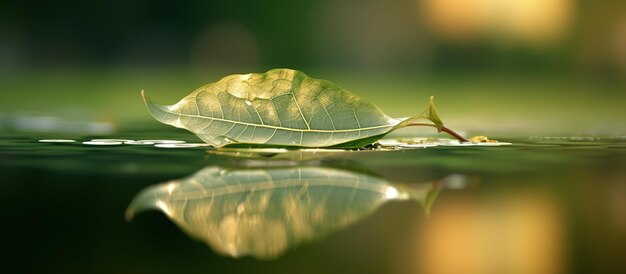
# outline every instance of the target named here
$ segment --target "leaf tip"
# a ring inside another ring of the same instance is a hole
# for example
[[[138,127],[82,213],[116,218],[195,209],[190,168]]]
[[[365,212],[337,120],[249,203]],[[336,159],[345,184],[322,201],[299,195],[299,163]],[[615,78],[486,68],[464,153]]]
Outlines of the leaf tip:
[[[142,89],[141,92],[141,96],[146,106],[150,109],[150,105],[155,103],[145,94],[145,90]]]
[[[425,111],[425,117],[436,125],[438,129],[440,132],[443,126],[443,122],[439,116],[439,115],[435,106],[434,99],[434,95],[429,96],[429,103],[426,110]]]

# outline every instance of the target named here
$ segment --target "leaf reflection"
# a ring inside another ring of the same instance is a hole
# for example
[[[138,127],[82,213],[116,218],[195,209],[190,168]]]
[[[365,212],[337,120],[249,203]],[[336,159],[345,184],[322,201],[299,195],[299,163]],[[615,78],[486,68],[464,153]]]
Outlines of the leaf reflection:
[[[303,242],[315,239],[347,226],[367,216],[387,201],[411,199],[420,203],[427,212],[439,190],[439,183],[411,184],[393,184],[377,176],[323,166],[307,166],[251,169],[247,168],[229,169],[213,165],[203,169],[189,177],[146,188],[134,197],[125,215],[129,221],[137,214],[148,209],[156,209],[164,213],[184,231],[193,237],[206,243],[218,253],[232,257],[251,256],[261,259],[271,259],[279,256],[287,250]]]

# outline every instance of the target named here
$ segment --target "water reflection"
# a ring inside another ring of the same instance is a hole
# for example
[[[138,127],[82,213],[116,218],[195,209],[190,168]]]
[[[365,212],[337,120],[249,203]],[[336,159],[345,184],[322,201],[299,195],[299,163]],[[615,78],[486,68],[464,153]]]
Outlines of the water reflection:
[[[191,236],[208,244],[215,252],[232,257],[251,256],[262,259],[274,258],[300,243],[318,238],[347,226],[367,216],[388,201],[409,199],[419,202],[427,213],[443,185],[441,181],[416,184],[405,184],[393,183],[374,175],[332,167],[317,165],[262,168],[226,168],[218,166],[209,166],[188,177],[149,187],[136,194],[125,215],[129,221],[137,214],[153,208],[164,213],[184,231]],[[458,182],[462,178],[455,174],[454,180]]]

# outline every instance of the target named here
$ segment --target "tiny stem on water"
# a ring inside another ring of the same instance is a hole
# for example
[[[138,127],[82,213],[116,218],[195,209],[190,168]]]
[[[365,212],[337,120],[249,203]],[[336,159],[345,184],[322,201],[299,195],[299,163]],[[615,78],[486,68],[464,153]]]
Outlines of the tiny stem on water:
[[[452,136],[458,140],[464,142],[469,142],[469,140],[464,137],[451,129],[448,128],[442,125],[441,127],[438,126],[434,124],[425,123],[417,122],[413,122],[415,123],[411,123],[407,126],[427,126],[437,128],[440,132],[444,132]]]

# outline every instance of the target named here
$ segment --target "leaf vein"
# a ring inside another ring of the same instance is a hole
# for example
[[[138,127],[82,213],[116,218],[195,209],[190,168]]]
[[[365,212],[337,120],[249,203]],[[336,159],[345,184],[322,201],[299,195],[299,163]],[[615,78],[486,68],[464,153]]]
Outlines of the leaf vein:
[[[316,98],[324,110],[330,120],[333,127],[333,130],[336,130],[336,127],[332,118],[332,117],[326,107],[321,101],[318,96],[317,98]]]
[[[299,113],[307,127],[307,129],[311,129],[309,123],[310,122],[307,122],[306,118],[303,113],[301,108],[294,93],[292,92],[290,92],[291,96],[292,96],[296,106],[297,106]]]
[[[392,128],[393,126],[392,124],[388,124],[355,129],[335,129],[331,130],[313,129],[300,129],[288,128],[280,126],[262,125],[226,119],[213,117],[209,117],[196,115],[185,114],[173,112],[163,108],[162,106],[157,106],[162,110],[167,113],[181,116],[194,118],[215,120],[219,121],[252,126],[259,127],[268,128],[278,130],[278,129],[287,131],[308,132],[325,132],[329,133],[342,132],[349,132],[367,130],[379,129],[388,128]]]

